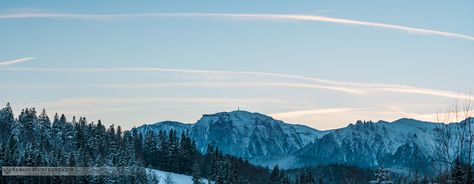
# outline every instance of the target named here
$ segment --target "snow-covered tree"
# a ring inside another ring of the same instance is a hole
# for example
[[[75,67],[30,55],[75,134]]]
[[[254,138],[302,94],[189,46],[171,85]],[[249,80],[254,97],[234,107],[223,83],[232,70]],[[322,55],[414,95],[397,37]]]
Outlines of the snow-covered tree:
[[[192,178],[193,184],[204,184],[204,183],[201,177],[201,170],[198,163],[196,161],[193,165],[192,172]]]
[[[376,179],[369,182],[372,184],[391,184],[394,182],[391,179],[390,171],[386,168],[380,167],[375,174],[376,178]]]
[[[14,118],[13,113],[11,108],[10,103],[7,103],[5,108],[0,109],[0,143],[1,143],[5,144],[10,136],[12,127],[14,122]]]
[[[149,166],[156,165],[157,147],[157,140],[153,132],[152,131],[148,131],[147,133],[146,131],[145,141],[143,150],[144,158],[145,162],[149,164]]]

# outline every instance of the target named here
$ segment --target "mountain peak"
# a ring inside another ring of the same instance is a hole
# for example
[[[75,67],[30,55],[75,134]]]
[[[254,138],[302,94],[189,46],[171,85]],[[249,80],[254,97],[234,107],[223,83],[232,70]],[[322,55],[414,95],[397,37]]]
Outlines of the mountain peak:
[[[401,118],[396,120],[392,123],[401,122],[413,121],[411,122],[415,121],[418,122],[420,121],[412,118]]]
[[[224,112],[220,112],[212,114],[204,114],[201,119],[197,122],[198,124],[204,122],[215,122],[219,120],[219,122],[234,122],[239,124],[243,124],[254,123],[257,121],[262,120],[266,122],[281,122],[277,120],[276,120],[269,116],[260,113],[241,110],[235,110],[237,111]]]
[[[151,125],[176,125],[187,124],[185,123],[175,121],[160,121],[162,122],[158,122]]]
[[[178,134],[182,134],[181,133],[189,130],[192,128],[193,124],[188,124],[180,122],[174,121],[163,121],[159,122],[151,124],[146,124],[141,126],[137,128],[142,134],[144,134],[149,131],[157,132],[160,130],[168,132],[173,129],[173,130],[177,131]]]
[[[220,116],[224,115],[239,116],[256,116],[269,117],[269,116],[259,113],[255,112],[251,112],[243,110],[237,110],[233,111],[225,112],[220,112],[212,114],[206,114],[202,116]]]
[[[432,122],[428,122],[414,119],[412,118],[402,118],[392,122],[392,124],[396,124],[409,125],[430,125],[434,124]]]

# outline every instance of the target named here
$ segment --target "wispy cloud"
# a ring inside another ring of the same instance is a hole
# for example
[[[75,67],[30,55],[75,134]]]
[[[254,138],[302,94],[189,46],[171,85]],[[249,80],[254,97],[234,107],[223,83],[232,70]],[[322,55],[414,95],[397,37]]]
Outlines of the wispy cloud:
[[[302,21],[306,21],[325,22],[339,24],[363,26],[396,30],[406,32],[431,35],[463,39],[471,41],[474,41],[474,37],[473,36],[449,32],[420,28],[391,24],[375,22],[337,18],[322,16],[290,14],[247,14],[215,13],[146,13],[124,14],[88,14],[66,13],[36,12],[26,12],[17,12],[6,14],[1,14],[0,19],[15,19],[38,18],[58,18],[79,19],[112,20],[132,18],[142,18],[165,17],[170,17],[211,18],[230,18],[242,20],[279,20]]]
[[[325,130],[344,127],[349,123],[354,122],[357,120],[369,120],[376,121],[380,120],[389,121],[394,121],[401,118],[412,118],[427,121],[436,122],[436,113],[429,112],[423,113],[411,112],[407,112],[402,109],[394,109],[382,107],[377,108],[323,108],[315,109],[311,108],[300,110],[275,113],[271,114],[272,117],[283,120],[287,122],[302,122],[313,127],[316,127],[320,130]]]
[[[67,84],[57,85],[0,85],[0,88],[11,89],[15,88],[20,89],[25,89],[29,88],[34,89],[60,89],[69,88],[86,87],[105,88],[128,89],[138,89],[161,88],[231,88],[254,87],[262,87],[291,88],[314,89],[319,89],[330,90],[347,93],[354,94],[365,94],[360,90],[352,89],[343,87],[322,85],[317,84],[305,83],[274,82],[239,82],[235,81],[233,82],[176,82],[154,83],[130,83],[108,84],[77,84],[71,85]]]
[[[287,108],[291,109],[305,107],[306,105],[292,101],[269,98],[223,98],[201,97],[177,97],[171,96],[167,97],[153,96],[141,96],[137,97],[83,97],[65,98],[51,101],[23,104],[19,105],[22,107],[44,107],[54,111],[61,112],[92,113],[109,112],[109,110],[114,110],[118,109],[122,111],[133,109],[153,109],[166,106],[168,108],[174,107],[207,106],[213,106],[222,107],[227,106],[236,107],[237,104],[244,104],[249,107],[268,107],[277,106],[283,108]]]
[[[424,95],[458,99],[472,99],[472,96],[460,93],[449,91],[434,89],[411,86],[391,84],[367,83],[363,83],[347,82],[328,80],[312,77],[280,73],[243,71],[227,71],[205,70],[178,69],[162,68],[13,68],[0,68],[0,70],[11,71],[46,72],[80,72],[93,73],[116,72],[151,72],[168,73],[180,76],[187,74],[194,78],[203,78],[210,82],[198,83],[177,83],[157,84],[97,84],[96,87],[104,87],[127,88],[137,87],[137,85],[141,85],[144,87],[157,87],[167,85],[181,86],[222,87],[231,87],[236,85],[285,87],[304,88],[315,88],[335,91],[357,95],[365,95],[374,92],[386,92],[412,94]],[[269,79],[269,81],[259,82],[239,82],[234,79],[244,79],[253,77],[260,77]],[[216,79],[220,81],[223,79],[229,79],[230,82],[216,82]],[[278,82],[282,80],[291,80],[291,82]]]
[[[344,112],[359,110],[356,108],[320,108],[322,109],[317,109],[301,110],[284,112],[276,113],[271,114],[272,117],[278,118],[285,119],[303,116],[319,114],[339,113]]]
[[[36,58],[30,57],[26,57],[24,58],[20,58],[12,60],[6,61],[0,61],[0,67],[3,67],[19,63],[24,62],[30,61]]]
[[[185,104],[196,104],[213,105],[232,104],[232,105],[240,103],[252,104],[256,105],[263,104],[286,104],[289,102],[284,100],[268,99],[259,98],[251,99],[246,98],[242,99],[236,98],[218,98],[196,97],[162,97],[150,96],[148,97],[116,97],[118,98],[108,97],[101,98],[95,97],[90,97],[68,98],[62,99],[55,101],[40,103],[41,106],[54,107],[75,107],[80,106],[84,107],[88,106],[92,107],[109,106],[122,106],[127,105],[131,106],[138,105],[155,105],[159,102],[162,103]]]

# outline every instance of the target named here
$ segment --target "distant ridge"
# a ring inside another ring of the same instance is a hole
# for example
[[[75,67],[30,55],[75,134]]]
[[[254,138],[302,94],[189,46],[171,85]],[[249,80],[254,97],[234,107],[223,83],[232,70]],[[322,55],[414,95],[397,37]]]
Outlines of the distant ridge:
[[[152,131],[168,131],[172,129],[182,132],[188,131],[200,150],[205,153],[207,145],[212,143],[224,153],[248,159],[250,162],[264,166],[272,166],[277,164],[284,168],[296,168],[311,165],[331,164],[336,163],[354,165],[361,167],[377,167],[383,165],[401,173],[417,166],[412,161],[416,157],[420,162],[429,163],[436,149],[436,134],[435,129],[442,124],[417,120],[409,118],[402,118],[392,122],[383,121],[371,122],[358,121],[343,128],[323,131],[317,130],[304,125],[289,124],[260,113],[239,110],[229,112],[220,112],[212,114],[204,114],[195,124],[187,124],[171,121],[167,121],[149,125],[144,125],[136,128],[141,132]],[[462,122],[473,122],[474,118],[468,118]],[[420,172],[433,172],[427,167]]]

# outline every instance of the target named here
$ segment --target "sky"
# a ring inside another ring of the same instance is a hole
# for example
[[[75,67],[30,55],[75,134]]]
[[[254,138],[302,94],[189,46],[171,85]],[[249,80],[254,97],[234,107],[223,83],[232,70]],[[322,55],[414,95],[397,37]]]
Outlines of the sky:
[[[69,116],[86,117],[90,121],[101,119],[104,123],[119,125],[127,129],[143,124],[169,120],[194,123],[203,115],[238,109],[262,113],[290,123],[304,124],[322,130],[343,127],[358,120],[395,120],[404,117],[436,122],[436,116],[458,100],[469,100],[474,86],[474,1],[409,1],[197,1],[86,1],[0,1],[0,104],[11,103],[16,115],[25,107],[45,108],[51,117],[55,112]]]

